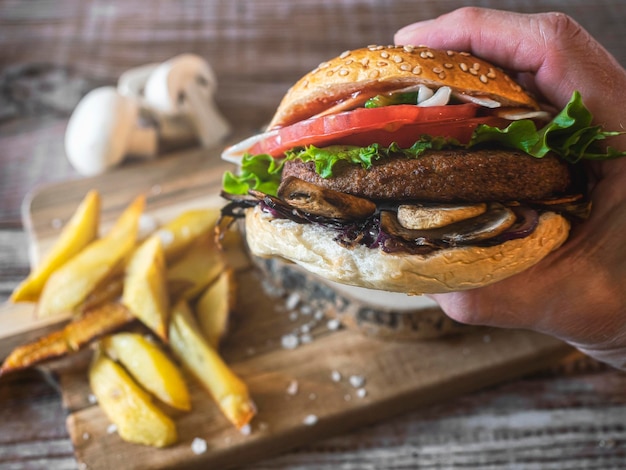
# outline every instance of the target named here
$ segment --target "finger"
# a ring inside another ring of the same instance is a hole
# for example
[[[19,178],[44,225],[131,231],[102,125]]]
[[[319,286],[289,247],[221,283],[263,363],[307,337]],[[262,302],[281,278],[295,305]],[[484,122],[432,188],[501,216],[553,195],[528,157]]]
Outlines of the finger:
[[[585,104],[591,111],[597,124],[603,125],[608,130],[626,130],[626,117],[619,106],[606,106],[607,96],[611,96],[611,103],[626,103],[626,72],[612,56],[586,31],[570,17],[561,13],[524,14],[472,7],[465,7],[434,19],[406,26],[396,33],[395,40],[398,44],[424,44],[434,48],[439,48],[468,51],[513,72],[514,78],[519,79],[556,107],[562,108],[568,101],[575,89],[582,94]],[[619,147],[626,145],[626,137],[612,139],[610,144]]]

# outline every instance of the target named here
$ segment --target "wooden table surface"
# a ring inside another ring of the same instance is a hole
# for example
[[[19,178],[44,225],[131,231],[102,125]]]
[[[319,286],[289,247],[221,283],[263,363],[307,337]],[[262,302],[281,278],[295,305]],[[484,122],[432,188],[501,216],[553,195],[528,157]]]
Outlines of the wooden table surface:
[[[452,0],[393,1],[343,0],[323,3],[318,0],[278,1],[229,0],[165,2],[70,0],[0,0],[0,301],[5,302],[12,290],[29,271],[28,242],[23,229],[20,208],[25,195],[40,185],[79,177],[64,159],[63,136],[69,115],[82,95],[99,85],[114,84],[119,74],[130,67],[166,59],[183,52],[195,52],[209,59],[218,77],[217,103],[230,122],[242,133],[251,133],[269,119],[282,94],[295,79],[322,61],[347,49],[374,43],[391,43],[394,30],[412,21],[432,17],[466,3]],[[260,469],[475,468],[626,468],[626,375],[591,361],[579,361],[502,384],[343,435],[307,445],[250,467]],[[0,468],[77,469],[65,423],[65,414],[54,378],[31,370],[0,380]],[[522,11],[563,11],[573,16],[596,36],[622,63],[626,65],[626,6],[623,0],[567,1],[492,0],[475,3]]]

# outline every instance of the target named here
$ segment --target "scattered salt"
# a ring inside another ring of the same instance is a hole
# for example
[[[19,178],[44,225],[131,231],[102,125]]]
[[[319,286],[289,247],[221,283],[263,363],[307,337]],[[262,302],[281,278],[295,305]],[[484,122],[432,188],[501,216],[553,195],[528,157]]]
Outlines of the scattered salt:
[[[329,319],[327,323],[327,328],[330,330],[338,330],[340,326],[340,323],[338,319]]]
[[[309,305],[303,305],[300,309],[300,313],[303,315],[308,316],[312,314],[313,312],[313,310],[311,306]]]
[[[292,396],[297,394],[298,392],[299,386],[298,381],[294,379],[289,384],[286,390],[287,394]]]
[[[349,383],[355,388],[362,388],[365,383],[365,379],[363,376],[355,375],[351,375],[349,378]]]
[[[90,393],[87,398],[88,398],[88,402],[91,404],[96,404],[98,402],[97,397],[93,394]]]
[[[300,295],[296,292],[292,292],[287,298],[285,304],[288,310],[293,310],[297,307],[301,300],[301,299]]]
[[[284,349],[296,349],[299,344],[299,340],[297,335],[293,334],[288,334],[281,337],[281,344]]]
[[[90,434],[88,432],[84,432],[82,435],[83,440],[89,440],[90,438]]]
[[[194,438],[191,444],[191,449],[193,453],[197,455],[202,454],[206,452],[208,447],[207,442],[207,441],[201,438],[197,437],[195,438]]]
[[[163,229],[161,229],[154,233],[160,238],[163,245],[165,247],[169,246],[174,240],[174,234],[169,230]]]
[[[356,393],[359,398],[363,398],[367,396],[367,392],[365,388],[359,388]]]
[[[318,418],[317,416],[313,414],[309,414],[304,418],[303,423],[304,424],[308,426],[311,426],[316,424],[318,420]]]
[[[246,424],[239,430],[242,435],[246,436],[250,435],[252,430],[250,425],[248,424]]]
[[[341,373],[339,371],[335,370],[334,369],[331,373],[331,379],[333,382],[337,382],[341,381],[342,377]]]
[[[312,335],[307,333],[300,336],[300,343],[305,344],[311,343],[313,340],[313,339]]]
[[[138,238],[142,239],[146,237],[152,233],[157,229],[158,225],[157,220],[152,215],[148,214],[141,214],[138,223]]]
[[[117,425],[113,423],[111,423],[107,428],[107,433],[109,434],[113,434],[117,432]]]

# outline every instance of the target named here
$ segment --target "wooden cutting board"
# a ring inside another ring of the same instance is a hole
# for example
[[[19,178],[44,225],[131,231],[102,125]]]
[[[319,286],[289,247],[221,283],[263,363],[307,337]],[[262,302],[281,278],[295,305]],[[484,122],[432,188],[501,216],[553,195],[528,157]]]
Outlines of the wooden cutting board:
[[[180,440],[177,445],[161,450],[123,442],[115,433],[108,432],[109,422],[98,406],[92,403],[85,373],[90,351],[54,367],[60,381],[64,405],[68,413],[67,424],[78,462],[90,469],[130,468],[183,468],[189,466],[223,468],[251,463],[301,445],[494,384],[550,365],[571,352],[570,348],[552,338],[525,331],[477,329],[442,339],[417,342],[398,342],[373,339],[346,328],[335,329],[326,318],[297,303],[295,297],[268,289],[259,272],[250,266],[239,270],[237,278],[239,285],[238,305],[222,353],[228,363],[248,383],[258,410],[249,434],[241,434],[229,424],[205,392],[191,380],[193,412],[176,416]],[[89,189],[97,188],[103,196],[103,224],[105,229],[137,194],[144,192],[148,197],[147,212],[164,221],[187,208],[222,205],[218,194],[222,172],[229,168],[212,152],[193,150],[164,158],[152,163],[132,166],[98,177],[65,182],[36,190],[24,204],[24,219],[30,235],[34,256],[45,251],[57,235],[59,225],[68,218]],[[52,327],[34,321],[32,305],[4,305],[0,311],[0,357],[4,355],[15,345]],[[190,446],[195,437],[207,441],[206,452],[195,454]],[[351,382],[350,377],[362,379],[360,385]]]

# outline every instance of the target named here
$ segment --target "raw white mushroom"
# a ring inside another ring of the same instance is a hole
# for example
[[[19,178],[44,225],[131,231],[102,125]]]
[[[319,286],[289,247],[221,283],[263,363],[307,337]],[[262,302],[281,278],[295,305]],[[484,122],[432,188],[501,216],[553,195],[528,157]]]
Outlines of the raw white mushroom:
[[[158,136],[155,128],[141,126],[139,122],[139,106],[137,100],[120,95],[115,87],[107,86],[92,90],[78,103],[69,120],[65,135],[65,147],[67,158],[75,169],[83,175],[88,176],[102,173],[118,164],[128,155],[140,157],[155,157],[158,149]]]
[[[180,112],[172,113],[166,113],[158,110],[151,106],[145,101],[144,91],[148,80],[151,74],[159,67],[160,63],[151,63],[132,68],[121,74],[117,83],[117,89],[119,93],[125,96],[139,100],[140,106],[140,112],[143,119],[154,122],[157,127],[160,140],[171,145],[177,146],[181,146],[194,143],[198,141],[198,137],[189,118],[186,114]]]
[[[152,107],[159,111],[166,113],[182,113],[188,115],[199,137],[200,141],[204,147],[210,147],[219,143],[230,131],[230,126],[217,109],[214,102],[213,97],[216,90],[216,78],[211,68],[206,60],[194,54],[181,54],[159,65],[150,75],[145,86],[144,95],[146,102]]]

